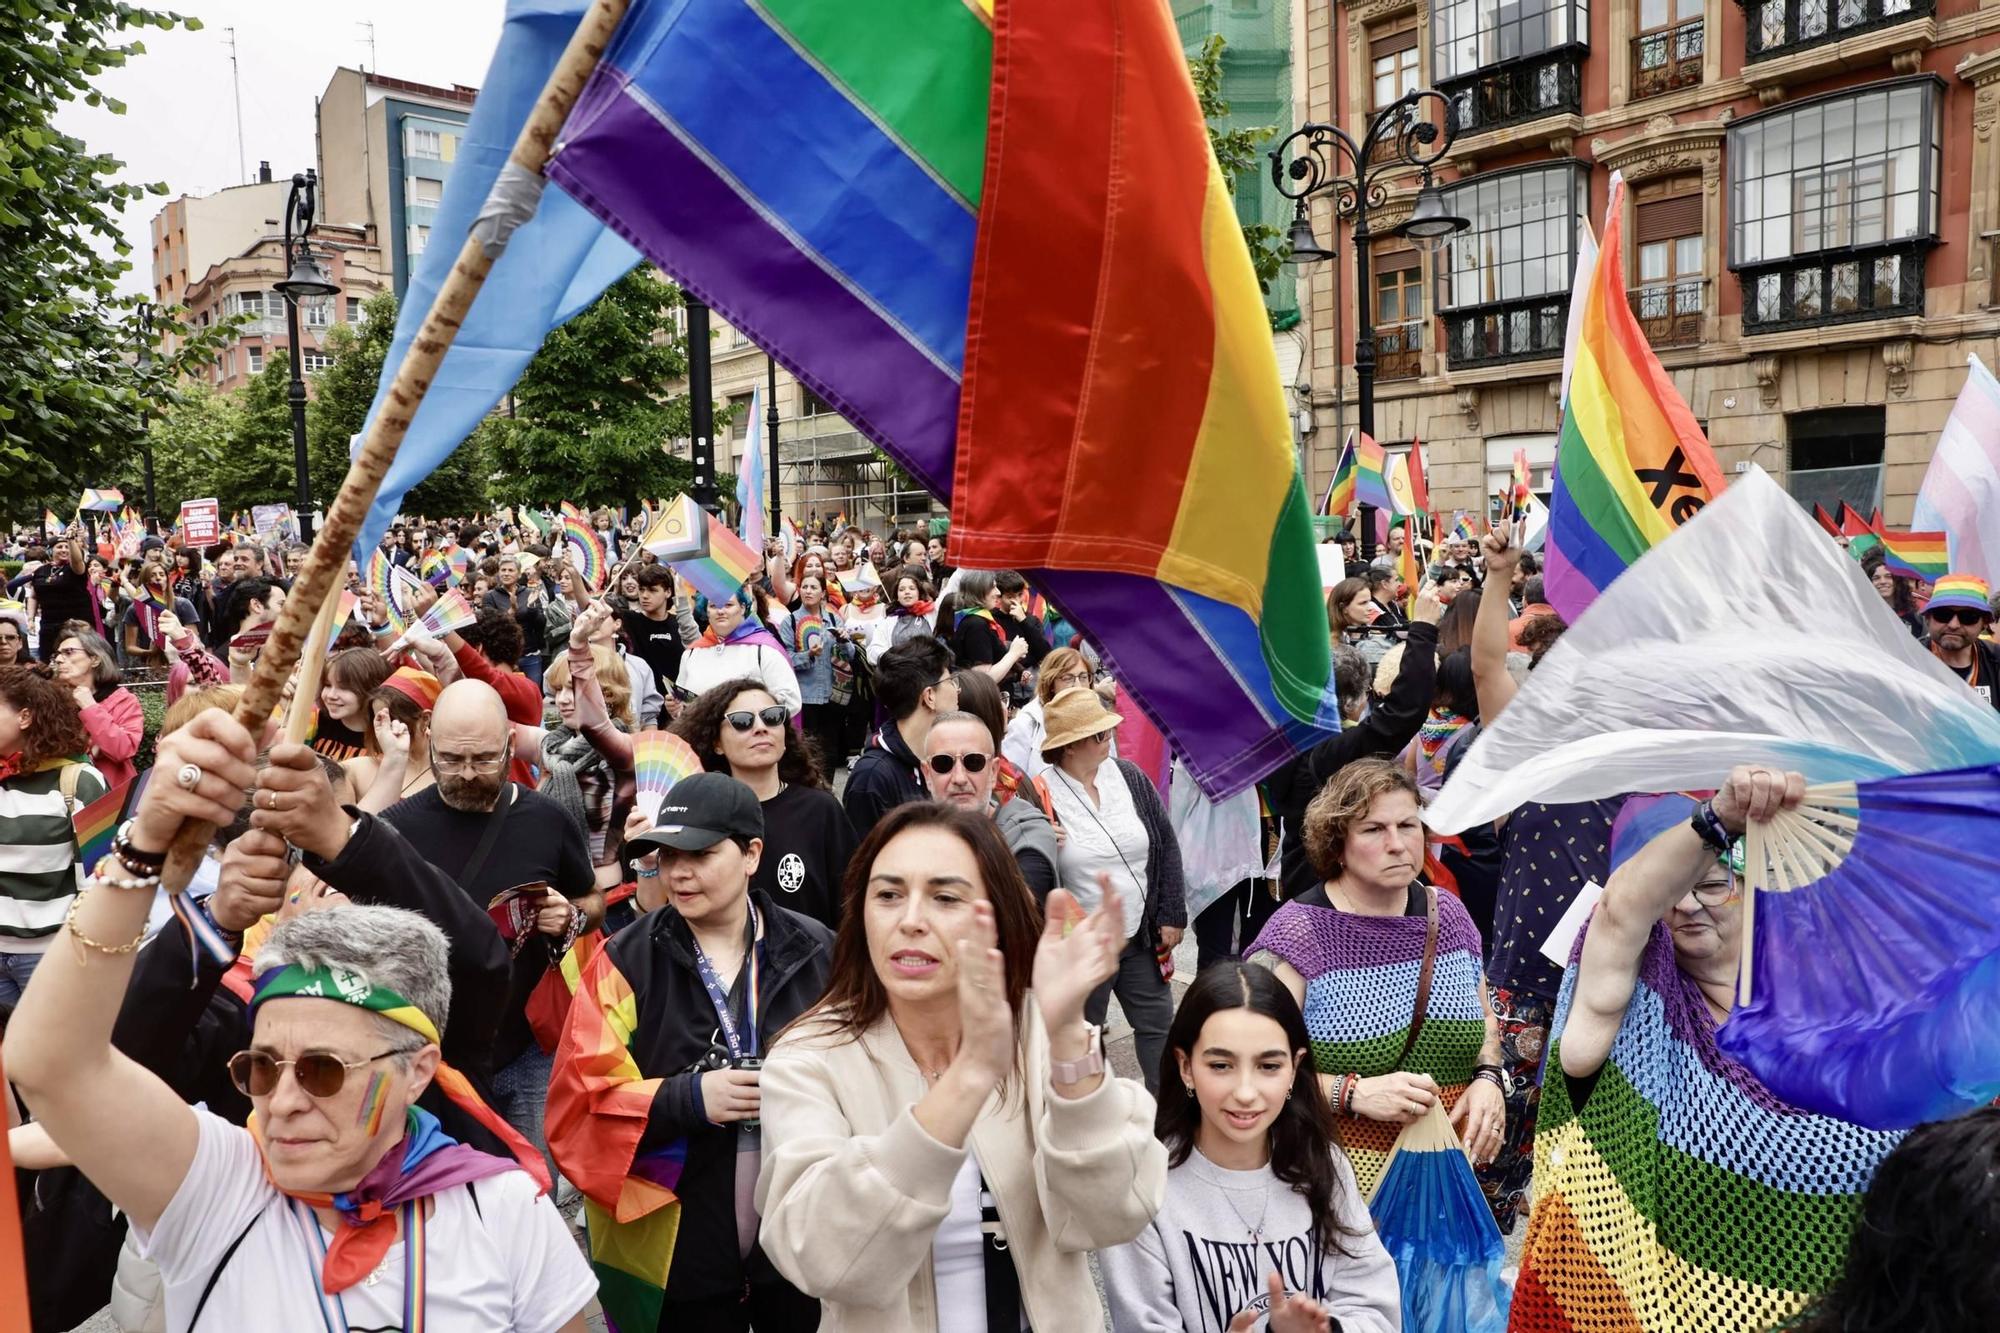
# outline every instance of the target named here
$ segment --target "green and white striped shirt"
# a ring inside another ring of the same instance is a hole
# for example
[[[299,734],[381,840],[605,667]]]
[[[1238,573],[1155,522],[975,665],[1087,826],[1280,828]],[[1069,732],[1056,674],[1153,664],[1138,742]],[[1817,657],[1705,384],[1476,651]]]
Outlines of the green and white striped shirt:
[[[62,762],[0,781],[0,952],[43,952],[65,917],[83,880],[72,816],[61,790]],[[83,763],[74,790],[77,811],[106,793],[107,783],[95,768]]]

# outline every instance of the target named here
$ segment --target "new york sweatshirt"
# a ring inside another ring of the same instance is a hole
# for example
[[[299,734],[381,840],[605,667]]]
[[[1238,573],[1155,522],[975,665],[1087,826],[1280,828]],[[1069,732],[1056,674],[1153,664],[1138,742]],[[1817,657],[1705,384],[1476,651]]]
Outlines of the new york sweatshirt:
[[[1268,1308],[1267,1273],[1277,1271],[1288,1293],[1310,1295],[1332,1315],[1339,1333],[1398,1333],[1402,1326],[1397,1273],[1379,1239],[1344,1158],[1334,1153],[1341,1180],[1335,1208],[1345,1227],[1360,1233],[1339,1237],[1340,1254],[1313,1234],[1308,1201],[1266,1167],[1247,1172],[1221,1169],[1195,1151],[1168,1175],[1164,1204],[1148,1227],[1129,1243],[1099,1253],[1115,1333],[1223,1333],[1240,1310]],[[1260,1316],[1252,1328],[1263,1333],[1268,1322]]]

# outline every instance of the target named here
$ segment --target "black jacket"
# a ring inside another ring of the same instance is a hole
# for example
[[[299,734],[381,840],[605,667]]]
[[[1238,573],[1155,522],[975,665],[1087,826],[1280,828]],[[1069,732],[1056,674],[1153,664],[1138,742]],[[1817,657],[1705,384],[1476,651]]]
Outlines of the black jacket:
[[[1361,720],[1274,771],[1266,781],[1266,791],[1273,813],[1283,821],[1282,872],[1283,897],[1289,900],[1322,882],[1306,858],[1302,837],[1305,809],[1324,784],[1348,763],[1361,758],[1394,756],[1418,733],[1432,703],[1436,683],[1438,630],[1434,624],[1415,622],[1409,625],[1401,667],[1387,697],[1377,702]]]
[[[638,1014],[629,1050],[643,1077],[662,1079],[639,1151],[647,1153],[684,1138],[687,1152],[676,1190],[682,1209],[667,1289],[673,1300],[688,1300],[742,1292],[746,1279],[761,1284],[784,1282],[757,1247],[746,1262],[739,1256],[734,1207],[736,1157],[740,1131],[735,1125],[717,1126],[706,1119],[698,1091],[701,1074],[726,1062],[727,1050],[712,1003],[695,964],[693,933],[677,911],[663,906],[613,937],[605,947],[611,962],[631,986]],[[754,889],[749,896],[764,926],[759,973],[758,1050],[822,996],[830,975],[833,935],[821,923],[780,906]]]
[[[929,793],[921,775],[919,762],[891,721],[869,739],[848,778],[843,802],[858,839],[865,840],[876,823],[890,810],[907,802],[929,799]]]

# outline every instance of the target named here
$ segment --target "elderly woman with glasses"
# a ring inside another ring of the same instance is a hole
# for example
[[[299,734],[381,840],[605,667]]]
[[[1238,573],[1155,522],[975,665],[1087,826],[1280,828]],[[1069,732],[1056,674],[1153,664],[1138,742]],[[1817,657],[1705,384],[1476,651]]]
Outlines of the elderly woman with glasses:
[[[1509,1328],[1520,1331],[1639,1326],[1703,1332],[1786,1327],[1840,1276],[1867,1182],[1901,1137],[1790,1107],[1717,1046],[1717,1030],[1732,1012],[1746,923],[1741,897],[1741,838],[1749,822],[1767,822],[1804,799],[1802,775],[1749,766],[1736,768],[1707,803],[1680,796],[1636,797],[1613,841],[1611,874],[1562,983],[1547,1061],[1535,1143],[1534,1204]]]
[[[1050,700],[1065,690],[1092,687],[1096,678],[1088,660],[1075,648],[1056,648],[1044,657],[1037,676],[1035,698],[1017,711],[1008,723],[1002,746],[1003,755],[1030,780],[1040,775],[1050,766],[1040,750],[1045,730],[1045,707]]]
[[[83,727],[90,738],[90,760],[114,789],[136,775],[135,757],[144,734],[143,710],[135,694],[122,686],[122,675],[109,642],[85,624],[74,621],[65,624],[51,664],[58,682],[74,695]]]
[[[254,963],[251,1046],[231,1059],[231,1077],[255,1109],[248,1130],[181,1101],[163,1080],[113,1049],[111,1033],[166,850],[185,819],[221,825],[233,819],[254,779],[254,739],[224,713],[208,711],[161,744],[162,780],[149,784],[131,823],[72,908],[54,946],[68,957],[32,983],[7,1032],[8,1075],[56,1145],[130,1220],[142,1250],[161,1267],[169,1326],[234,1328],[465,1327],[582,1330],[595,1283],[552,1204],[517,1164],[455,1142],[414,1101],[439,1071],[438,1037],[451,1009],[445,937],[420,914],[388,908],[339,907],[293,920],[273,931]]]
[[[25,611],[15,606],[0,607],[0,667],[27,664],[32,661],[28,638],[28,623]]]

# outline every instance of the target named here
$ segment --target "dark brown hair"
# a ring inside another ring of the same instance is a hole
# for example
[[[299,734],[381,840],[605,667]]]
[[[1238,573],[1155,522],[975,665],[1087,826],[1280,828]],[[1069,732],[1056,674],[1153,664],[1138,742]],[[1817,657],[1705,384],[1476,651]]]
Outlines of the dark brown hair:
[[[991,734],[996,755],[1001,752],[1005,731],[1005,709],[999,686],[983,669],[969,668],[956,671],[953,676],[958,692],[960,710],[974,715],[985,725]]]
[[[82,726],[77,705],[70,691],[32,668],[21,666],[0,667],[0,701],[31,714],[30,724],[22,731],[21,770],[29,771],[49,760],[87,755],[90,741]]]
[[[745,676],[712,687],[687,705],[669,730],[688,742],[709,772],[730,773],[730,768],[720,749],[721,732],[738,696],[750,690],[773,697],[769,686],[757,677]],[[812,747],[796,727],[788,725],[783,728],[783,748],[778,765],[779,778],[784,783],[824,789],[828,786]]]
[[[1313,870],[1327,881],[1338,877],[1344,870],[1344,846],[1349,831],[1366,814],[1376,797],[1391,792],[1406,792],[1421,808],[1421,798],[1415,781],[1406,770],[1390,760],[1374,758],[1351,761],[1340,769],[1309,802],[1302,824],[1302,840]]]
[[[382,684],[391,672],[387,658],[371,647],[342,649],[329,658],[324,669],[324,681],[336,688],[354,694],[363,704],[365,711],[367,700]]]
[[[827,992],[793,1024],[853,1041],[888,1013],[888,996],[870,957],[865,924],[865,899],[875,863],[886,844],[912,829],[940,828],[956,836],[972,850],[986,895],[994,913],[997,945],[1002,954],[1007,1001],[1015,1021],[1018,1063],[1022,1022],[1043,920],[1012,853],[992,820],[937,801],[916,801],[897,806],[878,822],[849,862],[842,888],[842,903]]]

